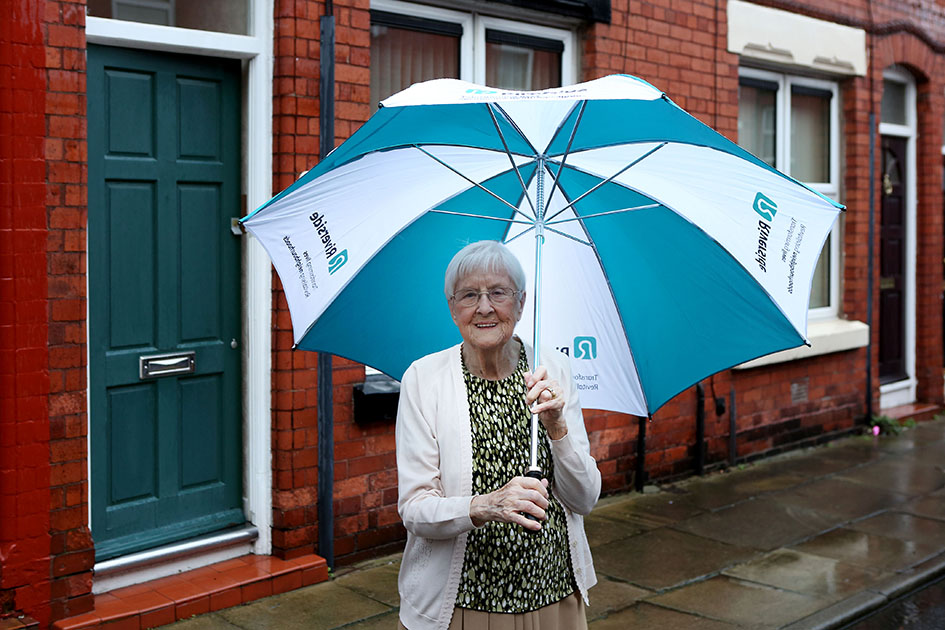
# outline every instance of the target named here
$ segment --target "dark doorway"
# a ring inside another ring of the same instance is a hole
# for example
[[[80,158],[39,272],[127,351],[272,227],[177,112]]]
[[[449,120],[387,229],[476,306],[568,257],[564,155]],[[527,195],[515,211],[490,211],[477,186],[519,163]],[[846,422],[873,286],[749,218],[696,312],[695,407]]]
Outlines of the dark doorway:
[[[882,136],[881,208],[879,321],[880,325],[879,354],[879,377],[882,384],[898,381],[907,378],[905,362],[905,335],[906,323],[905,304],[906,236],[906,174],[905,170],[906,138]]]

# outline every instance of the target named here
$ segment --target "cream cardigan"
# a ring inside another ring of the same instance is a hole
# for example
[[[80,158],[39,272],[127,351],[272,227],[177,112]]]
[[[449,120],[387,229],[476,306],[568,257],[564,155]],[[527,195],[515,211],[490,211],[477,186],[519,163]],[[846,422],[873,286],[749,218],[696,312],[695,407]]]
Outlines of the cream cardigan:
[[[401,601],[400,620],[408,630],[444,630],[448,627],[454,608],[464,558],[467,532],[475,528],[469,516],[472,479],[471,429],[466,391],[461,368],[460,349],[458,345],[416,360],[403,376],[396,425],[396,450],[399,490],[398,510],[408,532],[398,583]],[[550,444],[555,464],[555,495],[565,510],[574,576],[582,596],[587,604],[587,590],[597,582],[582,517],[590,512],[599,497],[602,477],[591,455],[582,413],[567,357],[558,352],[543,349],[542,361],[550,375],[568,390],[564,412],[568,425],[568,435]],[[525,347],[531,365],[531,349]]]

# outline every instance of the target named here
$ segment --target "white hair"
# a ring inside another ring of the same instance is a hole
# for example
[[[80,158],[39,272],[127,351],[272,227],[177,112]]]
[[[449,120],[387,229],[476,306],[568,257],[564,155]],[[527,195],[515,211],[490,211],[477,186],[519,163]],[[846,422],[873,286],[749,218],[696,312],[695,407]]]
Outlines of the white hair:
[[[457,280],[474,273],[505,273],[513,281],[515,291],[523,291],[525,287],[525,273],[520,263],[513,253],[504,245],[497,241],[483,240],[468,244],[454,255],[446,270],[445,277],[444,291],[448,299],[455,292]]]

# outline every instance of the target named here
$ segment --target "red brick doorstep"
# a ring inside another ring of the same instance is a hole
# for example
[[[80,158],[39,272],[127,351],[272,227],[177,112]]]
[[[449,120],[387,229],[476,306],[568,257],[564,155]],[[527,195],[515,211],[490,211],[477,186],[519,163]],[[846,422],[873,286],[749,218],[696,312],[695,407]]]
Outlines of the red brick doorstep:
[[[141,630],[167,624],[196,615],[223,609],[324,581],[329,577],[326,561],[320,556],[309,554],[288,560],[284,560],[271,556],[248,555],[174,575],[96,595],[94,609],[87,613],[54,622],[53,630],[74,630],[103,627]]]

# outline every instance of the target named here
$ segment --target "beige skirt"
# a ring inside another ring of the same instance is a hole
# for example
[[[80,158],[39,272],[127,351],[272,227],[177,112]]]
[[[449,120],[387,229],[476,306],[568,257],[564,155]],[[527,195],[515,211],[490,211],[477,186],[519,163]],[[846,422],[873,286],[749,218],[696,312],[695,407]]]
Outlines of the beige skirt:
[[[448,630],[587,630],[585,605],[578,591],[564,599],[531,612],[516,614],[492,613],[455,607]],[[398,630],[408,630],[399,621]]]

